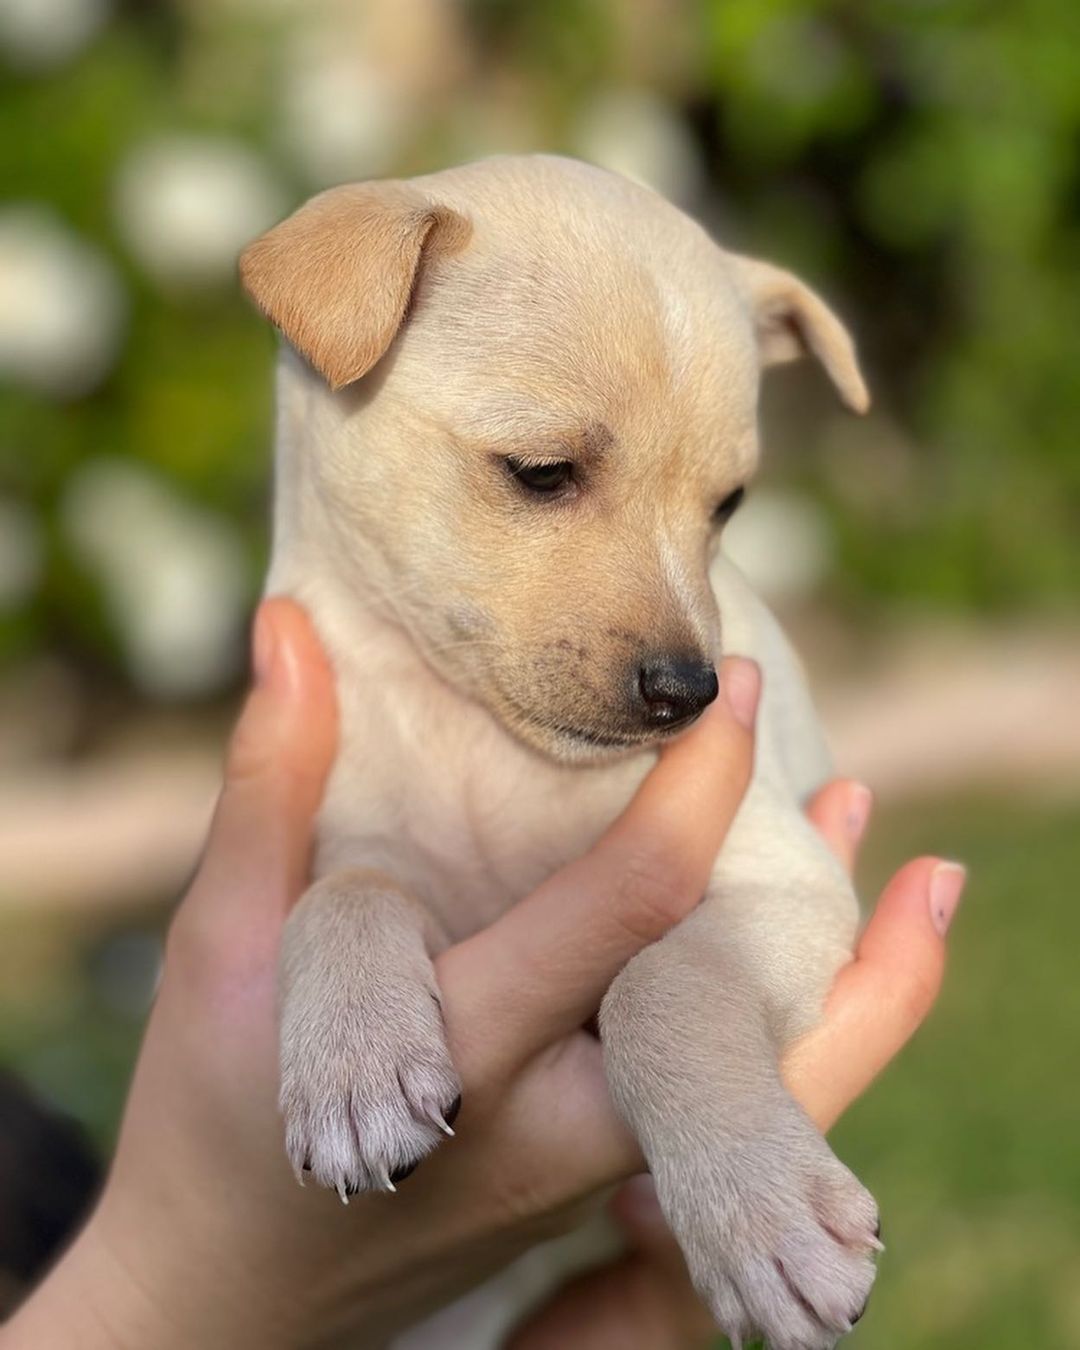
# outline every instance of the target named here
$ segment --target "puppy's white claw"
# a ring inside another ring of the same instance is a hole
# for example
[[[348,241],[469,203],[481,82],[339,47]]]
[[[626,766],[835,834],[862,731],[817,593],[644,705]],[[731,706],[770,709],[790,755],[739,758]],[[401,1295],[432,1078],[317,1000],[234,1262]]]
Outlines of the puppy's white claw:
[[[367,1192],[396,1193],[397,1172],[406,1176],[451,1130],[439,1128],[436,1118],[446,1124],[436,1106],[434,1116],[429,1104],[452,1099],[458,1086],[450,1065],[442,1081],[428,1064],[417,1070],[416,1061],[423,1058],[418,1049],[410,1052],[411,1063],[383,1062],[371,1052],[360,1075],[353,1061],[344,1059],[292,1060],[283,1065],[282,1109],[286,1123],[286,1143],[295,1174],[307,1162],[315,1182],[336,1191],[344,1204],[352,1194]],[[412,1082],[419,1075],[436,1080],[418,1092]]]
[[[451,1126],[446,1120],[441,1109],[435,1101],[425,1096],[421,1102],[421,1108],[424,1115],[435,1127],[448,1137],[455,1137],[455,1132]]]
[[[366,990],[362,1018],[348,999],[325,998],[324,983],[294,989],[282,1017],[280,1108],[285,1122],[286,1149],[294,1165],[308,1163],[314,1183],[336,1191],[344,1204],[350,1195],[367,1192],[395,1193],[397,1174],[404,1176],[434,1149],[449,1130],[439,1105],[458,1102],[460,1087],[426,981],[382,994],[383,971],[371,970],[367,979],[357,981]],[[447,1106],[446,1116],[453,1120],[454,1106]],[[326,1027],[324,1037],[312,1030]]]
[[[744,1343],[744,1334],[751,1334],[745,1310],[733,1286],[725,1278],[718,1276],[712,1295],[711,1306],[718,1326],[729,1341],[732,1350],[742,1350]]]

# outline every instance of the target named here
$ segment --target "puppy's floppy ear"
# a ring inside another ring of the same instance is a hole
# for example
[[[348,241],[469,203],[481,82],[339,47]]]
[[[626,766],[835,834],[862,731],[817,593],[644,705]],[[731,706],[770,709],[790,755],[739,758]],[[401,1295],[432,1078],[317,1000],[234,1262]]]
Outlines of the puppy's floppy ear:
[[[438,255],[457,251],[468,241],[472,226],[462,215],[432,202],[410,184],[390,181],[349,185],[322,192],[247,247],[238,261],[243,286],[256,304],[336,391],[364,375],[388,349],[403,321],[423,263]]]
[[[859,368],[852,338],[840,320],[817,294],[791,273],[761,261],[733,255],[740,284],[748,297],[755,321],[762,364],[766,366],[794,360],[812,353],[821,362],[846,406],[859,413],[866,412],[870,405],[870,397]]]

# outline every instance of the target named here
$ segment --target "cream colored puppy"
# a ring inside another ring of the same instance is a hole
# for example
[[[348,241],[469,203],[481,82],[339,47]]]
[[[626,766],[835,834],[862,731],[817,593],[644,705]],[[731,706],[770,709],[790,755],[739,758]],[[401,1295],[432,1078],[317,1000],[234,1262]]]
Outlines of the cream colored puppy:
[[[831,1346],[861,1313],[873,1278],[876,1206],[781,1085],[779,1051],[815,1021],[834,973],[850,954],[858,911],[849,881],[801,812],[803,798],[828,775],[827,756],[797,664],[774,622],[718,548],[722,529],[756,466],[758,379],[761,367],[812,351],[852,409],[868,404],[848,333],[820,299],[788,272],[723,251],[672,205],[621,178],[570,160],[498,158],[410,181],[351,185],[323,193],[249,247],[241,260],[245,288],[288,340],[279,365],[277,496],[270,592],[293,595],[308,609],[336,666],[341,746],[319,821],[315,881],[290,918],[283,951],[281,1101],[291,1162],[342,1194],[387,1187],[439,1143],[456,1110],[460,1088],[445,1040],[431,954],[488,922],[599,837],[651,766],[655,745],[685,728],[716,695],[720,651],[754,656],[765,672],[754,780],[698,910],[619,974],[599,1011],[606,1067],[615,1103],[640,1142],[697,1287],[731,1337],[765,1334],[774,1350]]]

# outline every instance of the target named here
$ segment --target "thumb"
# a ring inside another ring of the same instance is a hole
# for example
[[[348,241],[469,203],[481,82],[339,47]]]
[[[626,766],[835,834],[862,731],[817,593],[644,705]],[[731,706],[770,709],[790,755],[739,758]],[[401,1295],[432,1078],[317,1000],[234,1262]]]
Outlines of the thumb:
[[[334,754],[336,739],[336,708],[332,671],[305,611],[288,599],[277,598],[262,602],[255,618],[253,637],[254,685],[235,728],[227,752],[223,787],[216,807],[204,855],[183,908],[195,912],[212,909],[217,917],[241,924],[265,915],[269,907],[284,913],[307,880],[311,826]]]

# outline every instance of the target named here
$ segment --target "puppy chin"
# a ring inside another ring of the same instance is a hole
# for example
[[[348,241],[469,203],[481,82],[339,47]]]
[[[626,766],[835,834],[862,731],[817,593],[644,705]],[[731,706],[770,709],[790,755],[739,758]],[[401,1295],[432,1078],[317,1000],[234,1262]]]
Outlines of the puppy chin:
[[[559,731],[536,734],[534,730],[528,738],[528,743],[556,762],[570,766],[589,767],[600,767],[634,756],[649,747],[649,742],[641,740],[611,742],[589,739]]]
[[[635,734],[600,726],[585,728],[527,716],[518,707],[495,713],[506,729],[517,739],[554,762],[570,766],[599,767],[632,757],[657,746],[671,737],[653,732]]]

